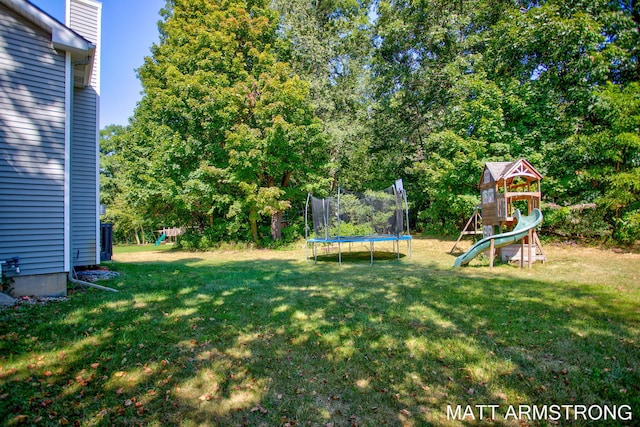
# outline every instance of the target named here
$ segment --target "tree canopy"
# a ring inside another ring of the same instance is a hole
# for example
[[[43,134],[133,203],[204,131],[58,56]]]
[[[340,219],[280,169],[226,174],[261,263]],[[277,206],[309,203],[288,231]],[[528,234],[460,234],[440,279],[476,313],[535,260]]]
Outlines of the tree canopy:
[[[323,194],[339,186],[356,190],[384,188],[397,178],[403,178],[411,200],[412,224],[420,230],[454,233],[461,226],[479,200],[477,180],[485,162],[525,158],[543,173],[543,204],[547,232],[569,236],[606,237],[630,244],[640,238],[640,6],[636,0],[545,1],[343,0],[223,0],[168,0],[159,24],[160,40],[138,71],[145,92],[128,127],[103,129],[103,198],[110,207],[117,229],[130,230],[167,226],[184,226],[208,235],[210,240],[251,240],[264,243],[301,234],[301,208],[308,190]],[[589,204],[594,209],[571,209]]]

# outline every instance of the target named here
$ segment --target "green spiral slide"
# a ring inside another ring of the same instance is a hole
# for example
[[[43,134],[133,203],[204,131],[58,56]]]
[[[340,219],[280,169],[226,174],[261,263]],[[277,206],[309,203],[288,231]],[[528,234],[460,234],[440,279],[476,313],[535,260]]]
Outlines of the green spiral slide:
[[[508,232],[494,235],[483,239],[474,244],[468,251],[456,258],[454,263],[454,267],[460,267],[467,264],[473,259],[481,253],[489,249],[492,238],[494,241],[494,247],[499,248],[517,242],[527,236],[528,232],[536,227],[542,222],[543,218],[542,212],[536,207],[531,214],[527,216],[522,216],[519,210],[516,210],[515,215],[517,223],[514,229]]]

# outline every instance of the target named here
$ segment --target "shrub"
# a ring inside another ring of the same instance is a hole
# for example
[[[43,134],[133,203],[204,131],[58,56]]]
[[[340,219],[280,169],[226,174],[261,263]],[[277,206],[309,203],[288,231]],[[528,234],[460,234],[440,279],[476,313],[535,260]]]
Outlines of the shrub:
[[[640,240],[640,210],[625,214],[622,218],[615,218],[615,230],[613,236],[616,241],[625,244],[633,244],[639,240]]]
[[[547,236],[594,241],[604,241],[608,239],[612,236],[613,229],[606,217],[606,210],[599,208],[594,205],[577,205],[564,207],[552,206],[543,206],[542,210],[544,216],[544,220],[541,227],[543,234]]]

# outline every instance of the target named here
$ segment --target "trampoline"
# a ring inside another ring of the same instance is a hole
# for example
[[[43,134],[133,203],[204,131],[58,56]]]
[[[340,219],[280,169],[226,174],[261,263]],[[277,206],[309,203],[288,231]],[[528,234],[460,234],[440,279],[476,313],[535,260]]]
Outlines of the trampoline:
[[[407,253],[411,256],[411,244],[412,238],[409,232],[408,205],[406,194],[404,190],[402,180],[397,180],[393,185],[383,190],[360,193],[345,191],[339,188],[336,197],[316,198],[312,195],[308,194],[305,210],[305,227],[307,259],[309,259],[309,247],[311,247],[313,260],[317,263],[318,253],[318,245],[330,249],[337,245],[339,263],[342,264],[342,244],[348,244],[350,252],[353,244],[359,244],[367,246],[370,254],[370,265],[374,260],[375,242],[393,242],[393,251],[400,259],[400,241],[407,241]],[[309,225],[309,213],[312,217],[313,231]]]

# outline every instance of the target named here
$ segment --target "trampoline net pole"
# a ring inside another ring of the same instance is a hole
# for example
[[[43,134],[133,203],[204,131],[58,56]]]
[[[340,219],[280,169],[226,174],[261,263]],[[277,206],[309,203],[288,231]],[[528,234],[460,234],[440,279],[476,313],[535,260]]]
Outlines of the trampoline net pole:
[[[308,214],[309,202],[312,194],[308,193],[305,206],[305,239],[308,239],[309,230],[308,221]]]
[[[341,215],[340,209],[341,189],[342,188],[338,187],[337,210],[337,236],[339,237],[341,236],[340,229],[341,222],[340,213]],[[339,247],[340,249],[340,244]]]
[[[408,201],[407,197],[406,192],[403,191],[404,211],[405,211],[406,219],[406,232],[409,237],[410,235],[409,218],[408,205]]]
[[[328,229],[329,217],[328,219],[329,214],[327,206],[327,201],[326,199],[322,199],[322,204],[323,220],[325,232],[325,239],[328,239]]]

